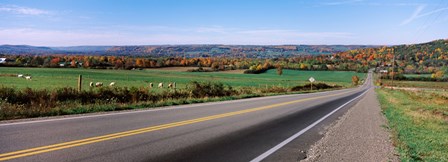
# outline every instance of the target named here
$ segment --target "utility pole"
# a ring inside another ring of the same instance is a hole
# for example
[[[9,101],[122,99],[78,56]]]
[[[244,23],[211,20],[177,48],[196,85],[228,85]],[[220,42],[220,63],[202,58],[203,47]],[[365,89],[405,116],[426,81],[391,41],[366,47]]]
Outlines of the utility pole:
[[[392,50],[393,55],[392,68],[392,84],[391,84],[393,88],[394,83],[394,79],[395,73],[394,74],[395,69],[394,71],[395,67],[395,52],[393,47]]]

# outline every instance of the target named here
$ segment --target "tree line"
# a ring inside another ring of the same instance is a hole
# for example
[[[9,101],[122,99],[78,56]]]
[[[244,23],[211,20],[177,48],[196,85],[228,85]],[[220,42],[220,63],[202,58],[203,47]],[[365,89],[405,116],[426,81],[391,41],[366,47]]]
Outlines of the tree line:
[[[105,56],[71,55],[0,55],[0,57],[7,58],[7,62],[0,64],[0,66],[48,67],[86,68],[109,69],[124,69],[149,68],[174,67],[209,67],[214,71],[218,71],[240,69],[247,69],[249,73],[259,73],[271,69],[280,67],[284,69],[317,70],[333,70],[348,71],[367,72],[369,68],[377,67],[386,71],[390,74],[434,74],[447,73],[448,57],[448,40],[437,40],[428,43],[412,45],[387,46],[375,48],[366,48],[346,51],[328,55],[301,55],[292,57],[262,58],[226,57],[227,56],[211,57],[200,57],[192,58],[180,57],[122,56]]]

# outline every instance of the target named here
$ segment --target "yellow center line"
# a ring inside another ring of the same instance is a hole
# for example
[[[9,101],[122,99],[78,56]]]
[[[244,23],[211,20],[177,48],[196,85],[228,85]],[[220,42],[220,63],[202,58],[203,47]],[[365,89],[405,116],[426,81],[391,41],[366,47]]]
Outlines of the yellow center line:
[[[138,129],[116,133],[99,136],[78,140],[66,142],[50,145],[21,150],[7,153],[0,154],[0,161],[8,160],[17,158],[39,154],[54,151],[73,147],[95,143],[115,139],[145,133],[160,130],[192,124],[206,121],[228,117],[257,111],[269,109],[286,105],[322,98],[328,97],[335,96],[348,93],[353,91],[346,92],[329,95],[317,97],[314,97],[286,102],[248,109],[237,111],[221,114],[204,117],[188,120],[171,123],[154,126]]]

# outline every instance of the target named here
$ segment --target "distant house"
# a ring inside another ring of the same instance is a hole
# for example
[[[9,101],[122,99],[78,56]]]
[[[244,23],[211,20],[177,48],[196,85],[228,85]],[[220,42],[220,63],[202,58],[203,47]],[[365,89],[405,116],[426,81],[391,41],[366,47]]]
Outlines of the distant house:
[[[388,70],[380,70],[380,73],[388,73]]]
[[[6,58],[0,58],[0,63],[6,63]]]

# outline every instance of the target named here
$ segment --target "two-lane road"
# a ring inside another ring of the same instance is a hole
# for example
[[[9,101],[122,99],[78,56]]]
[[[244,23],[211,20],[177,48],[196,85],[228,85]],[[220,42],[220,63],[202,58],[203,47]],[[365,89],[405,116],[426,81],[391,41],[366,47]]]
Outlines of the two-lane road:
[[[330,122],[336,118],[337,110],[351,107],[371,86],[370,73],[365,85],[356,88],[317,93],[266,97],[211,103],[177,106],[168,108],[81,116],[0,124],[0,160],[23,161],[181,161],[259,161],[278,151],[289,142],[307,137],[301,135],[312,129],[316,129],[320,122]]]

